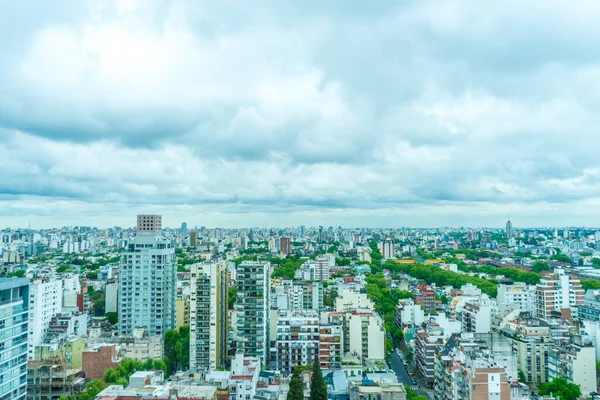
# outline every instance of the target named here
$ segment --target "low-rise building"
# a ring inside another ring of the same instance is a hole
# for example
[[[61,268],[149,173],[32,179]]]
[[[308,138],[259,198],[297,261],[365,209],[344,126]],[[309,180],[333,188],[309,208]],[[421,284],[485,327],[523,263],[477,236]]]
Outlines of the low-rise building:
[[[406,400],[406,391],[403,384],[398,383],[394,384],[382,383],[376,386],[374,385],[370,386],[355,382],[351,382],[349,386],[349,400]]]
[[[100,345],[93,349],[89,350],[83,352],[82,361],[82,370],[84,371],[86,379],[102,379],[105,371],[109,368],[116,368],[122,360],[118,358],[117,347],[116,345]]]

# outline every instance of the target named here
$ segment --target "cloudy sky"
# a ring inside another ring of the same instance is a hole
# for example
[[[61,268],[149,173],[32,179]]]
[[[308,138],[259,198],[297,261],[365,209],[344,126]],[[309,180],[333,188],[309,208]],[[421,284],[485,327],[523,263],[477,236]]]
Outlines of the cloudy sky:
[[[600,2],[552,0],[491,2],[478,0],[332,1],[191,1],[127,0],[54,1],[8,0],[0,3],[0,226],[133,225],[135,213],[163,213],[167,225],[250,226],[330,225],[387,227],[406,226],[502,226],[510,213],[515,226],[600,225],[600,46]]]

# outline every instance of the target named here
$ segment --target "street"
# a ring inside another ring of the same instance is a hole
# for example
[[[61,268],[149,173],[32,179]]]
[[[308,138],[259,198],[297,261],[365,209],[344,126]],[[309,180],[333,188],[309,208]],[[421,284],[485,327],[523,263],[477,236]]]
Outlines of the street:
[[[392,353],[391,362],[392,370],[396,373],[399,382],[404,384],[405,386],[409,386],[413,387],[416,386],[412,382],[412,380],[396,351],[394,350]],[[420,389],[416,391],[420,395],[426,396],[429,399],[431,399],[431,395]],[[417,382],[418,385],[418,379]]]

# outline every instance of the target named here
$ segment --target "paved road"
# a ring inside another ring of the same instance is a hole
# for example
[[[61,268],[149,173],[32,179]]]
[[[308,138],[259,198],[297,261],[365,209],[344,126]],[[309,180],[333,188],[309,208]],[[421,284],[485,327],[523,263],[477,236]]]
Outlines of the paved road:
[[[407,386],[414,386],[411,378],[403,364],[400,358],[394,350],[392,353],[392,358],[391,362],[392,370],[396,373],[399,382],[404,384]],[[416,391],[419,395],[423,395],[430,399],[432,397],[427,393],[421,390]]]

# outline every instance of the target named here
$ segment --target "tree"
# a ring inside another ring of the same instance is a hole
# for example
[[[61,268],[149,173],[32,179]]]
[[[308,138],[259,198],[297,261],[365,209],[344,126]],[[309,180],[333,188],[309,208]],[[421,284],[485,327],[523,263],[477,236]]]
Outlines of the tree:
[[[527,381],[526,375],[522,372],[524,371],[519,370],[518,373],[518,382],[524,383],[528,382]]]
[[[85,385],[85,389],[79,396],[79,400],[94,400],[97,394],[101,392],[107,386],[102,380],[98,379],[94,379]]]
[[[289,389],[287,397],[288,400],[304,400],[303,382],[300,371],[300,368],[294,368],[292,377],[291,377],[289,385]]]
[[[533,272],[549,271],[551,270],[549,265],[545,262],[538,261],[534,263],[531,268]]]
[[[234,309],[234,305],[237,299],[237,287],[235,286],[233,286],[229,288],[228,293],[228,308],[229,310],[233,310]]]
[[[328,400],[326,387],[320,366],[318,355],[315,355],[313,366],[312,378],[311,379],[310,400]]]
[[[165,333],[164,342],[164,361],[166,365],[167,376],[171,375],[174,371],[181,370],[185,370],[189,368],[189,347],[190,343],[189,334],[189,326],[187,325],[179,328],[179,330],[169,330]]]
[[[572,263],[572,259],[567,255],[563,254],[557,254],[550,257],[550,260],[553,260],[568,263]]]
[[[565,377],[559,377],[547,383],[538,383],[539,395],[547,395],[551,393],[559,399],[562,400],[577,400],[582,394],[580,389],[580,385],[573,384],[568,382]]]
[[[118,313],[114,312],[106,312],[105,315],[106,320],[112,325],[115,325],[118,321]]]

